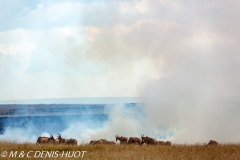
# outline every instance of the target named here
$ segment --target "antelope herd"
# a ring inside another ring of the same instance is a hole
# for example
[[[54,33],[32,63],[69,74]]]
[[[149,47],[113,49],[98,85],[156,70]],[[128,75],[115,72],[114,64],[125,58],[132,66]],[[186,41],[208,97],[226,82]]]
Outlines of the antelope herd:
[[[143,133],[141,136],[141,138],[137,137],[132,137],[128,138],[126,137],[115,135],[116,141],[120,140],[120,144],[133,144],[144,145],[142,144],[151,145],[161,145],[172,146],[171,141],[157,141],[156,139],[146,136],[145,137]],[[36,144],[44,143],[59,144],[66,144],[77,145],[77,140],[75,139],[69,138],[71,139],[62,138],[60,134],[58,134],[58,136],[55,140],[53,136],[53,135],[50,134],[50,137],[38,137]],[[93,145],[98,144],[115,144],[117,143],[113,141],[109,141],[105,139],[101,139],[97,140],[91,140],[89,144]],[[219,144],[218,142],[214,140],[210,140],[207,146],[215,146]]]
[[[53,136],[53,134],[52,136],[51,133],[49,138],[47,137],[38,137],[36,144],[43,143],[59,144],[66,144],[77,145],[77,140],[75,139],[71,139],[73,138],[68,139],[62,138],[60,134],[58,134],[58,136],[55,140]]]

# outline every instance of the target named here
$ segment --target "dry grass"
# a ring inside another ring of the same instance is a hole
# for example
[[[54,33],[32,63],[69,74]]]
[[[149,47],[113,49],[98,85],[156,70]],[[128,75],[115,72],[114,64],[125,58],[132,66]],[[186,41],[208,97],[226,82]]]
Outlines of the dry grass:
[[[0,142],[0,154],[4,151],[6,151],[9,153],[12,151],[18,151],[18,156],[21,150],[26,153],[30,151],[34,151],[30,154],[32,157],[31,159],[46,159],[50,160],[63,159],[69,159],[104,160],[140,160],[172,160],[170,159],[179,160],[222,160],[235,160],[240,159],[240,144],[224,144],[217,146],[206,146],[197,144],[193,145],[182,145],[164,146],[154,145],[156,146],[146,145],[141,146],[135,145],[85,145],[72,146],[66,145],[53,145],[49,144],[39,145],[28,143],[19,144],[6,142]],[[64,157],[62,158],[59,156],[56,158],[52,157],[42,158],[33,158],[36,151],[59,151],[60,155],[62,152],[71,151],[87,151],[83,158],[69,158]],[[30,159],[26,157],[26,155],[22,158],[17,157],[15,158],[2,158],[0,155],[0,159]]]

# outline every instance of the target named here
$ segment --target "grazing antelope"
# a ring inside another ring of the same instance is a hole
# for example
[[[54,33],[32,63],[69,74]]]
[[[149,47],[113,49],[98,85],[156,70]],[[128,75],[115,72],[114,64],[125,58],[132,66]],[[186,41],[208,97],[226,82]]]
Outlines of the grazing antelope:
[[[138,143],[140,145],[142,141],[141,138],[135,137],[130,137],[128,141],[128,144],[134,144]]]
[[[210,140],[208,144],[206,145],[209,146],[217,146],[219,143],[218,142],[214,140]]]
[[[103,143],[101,144],[108,144],[108,140],[106,139],[101,139],[99,140]]]
[[[148,145],[149,144],[158,144],[158,141],[153,138],[146,136],[145,138],[143,133],[141,136],[142,140],[142,144],[145,143]]]
[[[113,141],[108,141],[107,144],[114,145],[117,143]]]
[[[166,145],[166,142],[164,141],[158,141],[158,144],[161,145]]]
[[[100,139],[102,145],[103,144],[115,144],[117,143],[113,141],[109,141],[106,139]]]
[[[60,134],[58,134],[58,136],[55,141],[56,143],[60,143],[67,144],[77,145],[77,140],[75,139],[71,139],[73,138],[68,139],[62,138]]]
[[[54,136],[50,134],[50,137],[38,137],[36,144],[41,143],[54,143],[55,141],[54,137],[52,137]]]
[[[69,140],[68,138],[66,144],[77,145],[77,140],[75,139],[70,138]]]
[[[166,145],[167,145],[171,146],[171,144],[172,146],[171,141],[166,141]]]
[[[91,139],[90,144],[102,144],[102,141],[100,140],[92,140]]]
[[[128,138],[126,137],[121,136],[121,137],[117,135],[114,137],[116,137],[116,141],[119,140],[120,142],[120,144],[127,144],[128,140]]]

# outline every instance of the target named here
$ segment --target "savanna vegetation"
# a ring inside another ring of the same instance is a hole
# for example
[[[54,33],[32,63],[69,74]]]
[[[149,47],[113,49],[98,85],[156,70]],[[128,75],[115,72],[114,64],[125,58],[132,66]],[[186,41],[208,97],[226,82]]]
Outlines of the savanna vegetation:
[[[94,145],[84,144],[75,146],[71,145],[61,144],[44,144],[22,143],[0,142],[0,159],[22,159],[42,159],[52,160],[61,159],[75,159],[98,160],[159,160],[163,159],[164,160],[213,160],[235,160],[240,159],[240,144],[222,144],[215,146],[208,146],[201,144],[184,145],[176,144],[171,145],[173,146],[149,145],[118,145],[110,145],[104,144]],[[24,152],[24,156],[20,154],[22,152]],[[83,156],[83,151],[86,151]],[[6,153],[5,158],[3,153]],[[27,152],[28,154],[29,157],[27,157]],[[15,153],[17,150],[17,154]]]

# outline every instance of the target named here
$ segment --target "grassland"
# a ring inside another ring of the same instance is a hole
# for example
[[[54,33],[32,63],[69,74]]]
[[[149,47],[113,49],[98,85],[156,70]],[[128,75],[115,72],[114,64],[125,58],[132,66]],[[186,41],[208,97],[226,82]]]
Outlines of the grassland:
[[[21,143],[21,144],[5,142],[0,142],[0,158],[5,160],[10,159],[42,159],[50,160],[63,159],[74,159],[97,160],[162,160],[201,160],[236,160],[240,159],[240,144],[223,144],[216,146],[207,146],[198,144],[190,145],[174,145],[170,146],[148,145],[150,146],[144,145],[140,146],[136,145],[89,145],[85,144],[76,146],[65,145],[43,144],[39,145],[28,143]],[[77,159],[74,157],[70,158],[65,155],[61,156],[63,153],[67,153],[81,153],[79,151],[86,151],[83,157],[76,154]],[[10,152],[17,152],[16,157],[13,156],[9,158]],[[53,153],[50,157],[46,156],[46,151]],[[5,151],[8,153],[6,157],[2,157],[2,153]],[[39,153],[44,151],[43,158],[40,157]],[[21,152],[24,152],[24,156],[19,156]],[[31,158],[26,157],[28,152],[31,157]],[[54,157],[54,152],[59,155]],[[34,157],[35,153],[37,155]]]

